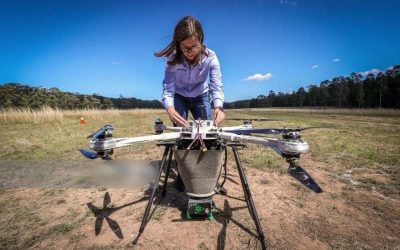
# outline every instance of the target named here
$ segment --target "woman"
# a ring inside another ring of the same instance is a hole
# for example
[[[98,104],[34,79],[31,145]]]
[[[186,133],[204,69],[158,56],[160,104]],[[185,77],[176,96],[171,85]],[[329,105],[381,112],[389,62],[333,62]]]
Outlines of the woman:
[[[210,92],[213,101],[214,111],[214,122],[216,126],[220,125],[223,121],[225,117],[223,109],[224,95],[219,62],[215,53],[203,44],[204,38],[202,27],[198,20],[191,16],[187,16],[180,20],[176,26],[173,35],[173,40],[167,47],[158,52],[154,53],[156,57],[167,57],[168,59],[165,71],[165,77],[163,81],[163,89],[162,102],[172,122],[178,126],[187,126],[188,111],[192,113],[194,119],[206,119],[211,120],[211,107],[209,94]],[[209,82],[206,81],[209,77]]]

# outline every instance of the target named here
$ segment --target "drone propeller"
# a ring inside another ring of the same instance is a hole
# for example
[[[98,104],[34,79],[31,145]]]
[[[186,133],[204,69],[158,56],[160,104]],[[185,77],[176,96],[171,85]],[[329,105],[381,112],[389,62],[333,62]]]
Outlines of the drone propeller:
[[[95,159],[100,158],[104,160],[111,160],[111,155],[113,154],[113,150],[112,149],[110,150],[98,151],[94,151],[83,149],[81,149],[79,150],[82,155],[89,159]]]
[[[334,126],[315,126],[313,127],[293,128],[254,128],[250,129],[230,130],[225,130],[223,131],[237,134],[251,134],[255,133],[262,134],[281,134],[287,132],[299,132],[307,129],[326,128],[334,128]]]
[[[303,167],[290,165],[288,168],[288,173],[294,178],[302,184],[316,193],[320,193],[323,192],[322,188],[319,186],[307,172],[307,171],[302,168]]]
[[[86,137],[89,138],[97,139],[99,138],[103,138],[103,139],[108,136],[112,135],[112,133],[113,127],[110,125],[105,125],[97,131],[93,133]]]
[[[79,150],[82,155],[89,159],[94,159],[98,158],[98,156],[97,152],[89,150],[81,149]]]
[[[265,118],[226,118],[225,120],[242,121],[284,121],[280,119]]]
[[[331,125],[328,125],[324,126],[314,126],[299,128],[284,128],[284,130],[289,131],[295,131],[299,132],[304,130],[311,129],[327,128],[336,128],[336,126]]]
[[[232,133],[240,135],[241,134],[250,134],[254,133],[263,134],[280,134],[284,131],[281,129],[276,129],[270,128],[272,129],[249,129],[231,130],[223,130],[226,132]]]
[[[273,148],[277,153],[286,159],[286,160],[289,164],[288,171],[287,169],[288,174],[305,186],[316,193],[320,193],[323,192],[322,188],[317,184],[308,172],[299,165],[300,154],[282,154],[280,151]]]

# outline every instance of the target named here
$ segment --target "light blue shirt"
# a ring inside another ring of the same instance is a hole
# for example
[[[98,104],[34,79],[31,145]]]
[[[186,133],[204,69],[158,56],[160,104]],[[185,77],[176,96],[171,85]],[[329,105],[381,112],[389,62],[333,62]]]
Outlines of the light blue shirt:
[[[163,87],[162,102],[164,107],[166,108],[174,106],[174,94],[176,93],[185,97],[196,97],[209,92],[214,103],[214,108],[219,107],[223,107],[224,98],[223,89],[221,78],[220,64],[216,55],[212,50],[206,48],[206,53],[203,54],[199,64],[193,66],[187,63],[185,58],[182,63],[174,65],[166,65],[165,76],[163,82]]]

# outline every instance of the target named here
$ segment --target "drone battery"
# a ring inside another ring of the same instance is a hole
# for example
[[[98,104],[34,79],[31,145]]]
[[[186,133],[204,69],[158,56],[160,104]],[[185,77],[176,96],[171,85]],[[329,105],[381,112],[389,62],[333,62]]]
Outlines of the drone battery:
[[[209,220],[213,220],[213,212],[212,214],[213,208],[213,203],[212,198],[198,199],[193,199],[189,198],[188,205],[187,213],[186,215],[187,219],[191,219],[196,217],[202,217],[206,216]]]

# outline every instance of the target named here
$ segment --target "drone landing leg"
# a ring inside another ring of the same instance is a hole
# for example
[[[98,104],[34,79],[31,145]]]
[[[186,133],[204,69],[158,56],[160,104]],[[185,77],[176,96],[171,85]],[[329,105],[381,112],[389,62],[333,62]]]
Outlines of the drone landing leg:
[[[166,144],[158,144],[165,147],[158,173],[152,187],[152,192],[147,205],[146,208],[138,234],[132,243],[136,244],[139,238],[143,232],[149,220],[149,213],[151,209],[154,199],[157,189],[158,191],[159,181],[167,158],[168,152],[169,154],[169,161],[168,165],[170,165],[170,163],[172,156],[172,148],[173,144],[169,143],[164,143]]]
[[[241,147],[245,146],[242,144],[228,144],[228,146],[231,146],[233,151],[240,178],[245,197],[248,209],[249,209],[250,214],[253,219],[255,223],[258,234],[258,236],[262,246],[262,249],[267,249],[266,247],[265,236],[258,217],[257,213],[251,194],[250,190],[245,173],[244,172],[243,167],[240,160],[237,147],[239,146]]]
[[[167,166],[167,168],[165,172],[164,182],[163,184],[163,188],[161,196],[161,198],[164,198],[165,197],[167,184],[170,170],[172,159],[172,152],[173,154],[172,146],[168,146],[171,147],[169,154]]]

